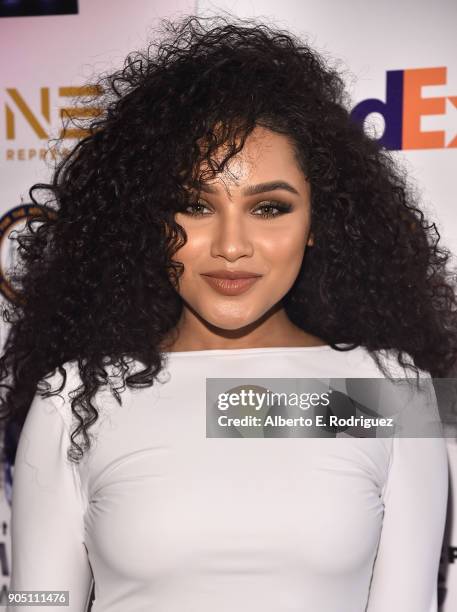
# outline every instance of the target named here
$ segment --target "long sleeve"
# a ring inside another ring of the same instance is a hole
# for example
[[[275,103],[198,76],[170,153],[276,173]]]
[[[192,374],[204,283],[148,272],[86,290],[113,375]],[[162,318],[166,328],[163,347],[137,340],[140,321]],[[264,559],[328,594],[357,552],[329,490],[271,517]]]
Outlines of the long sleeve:
[[[404,612],[437,612],[437,587],[439,563],[445,524],[448,490],[448,463],[445,440],[438,436],[429,438],[394,437],[392,441],[392,451],[388,477],[383,491],[384,515],[382,530],[377,555],[375,562],[366,612],[390,612],[395,609]]]
[[[62,414],[63,398],[56,396],[45,398],[36,394],[29,410],[20,436],[14,464],[11,526],[12,548],[12,573],[9,590],[69,590],[69,606],[64,608],[70,612],[85,612],[92,586],[92,574],[84,542],[83,507],[79,478],[76,465],[68,460],[66,452],[70,442],[68,425]],[[35,610],[37,606],[9,605],[7,611],[20,611]],[[51,606],[45,610],[62,610],[62,606]]]

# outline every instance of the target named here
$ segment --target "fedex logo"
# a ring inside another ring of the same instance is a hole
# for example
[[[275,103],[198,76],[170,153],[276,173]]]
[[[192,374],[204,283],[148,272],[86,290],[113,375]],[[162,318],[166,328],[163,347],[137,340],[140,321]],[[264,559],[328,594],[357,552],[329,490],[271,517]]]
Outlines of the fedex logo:
[[[360,102],[352,109],[351,118],[362,124],[368,115],[372,113],[379,113],[384,118],[385,130],[379,141],[386,149],[420,149],[457,148],[457,124],[451,133],[445,129],[445,123],[449,124],[450,116],[457,117],[457,96],[445,96],[425,97],[421,89],[425,86],[446,84],[446,67],[437,67],[387,71],[385,101],[377,99],[367,99]],[[426,116],[435,116],[435,120],[441,116],[443,129],[433,130],[425,130],[421,128],[421,119]]]

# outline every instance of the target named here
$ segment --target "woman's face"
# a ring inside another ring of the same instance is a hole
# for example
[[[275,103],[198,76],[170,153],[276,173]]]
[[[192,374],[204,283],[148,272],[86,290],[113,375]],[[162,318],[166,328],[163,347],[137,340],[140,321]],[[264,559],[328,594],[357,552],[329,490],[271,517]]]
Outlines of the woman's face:
[[[307,244],[311,245],[310,228],[310,187],[296,159],[292,145],[287,137],[257,126],[248,138],[242,151],[230,160],[224,172],[201,186],[200,200],[175,216],[176,221],[185,228],[188,238],[187,243],[176,252],[173,259],[184,263],[184,271],[179,281],[178,291],[187,307],[208,323],[226,330],[235,330],[255,322],[279,302],[292,286],[298,274]],[[218,275],[222,271],[232,271],[236,273],[250,273],[258,275],[249,281],[232,281],[213,279],[207,275]]]

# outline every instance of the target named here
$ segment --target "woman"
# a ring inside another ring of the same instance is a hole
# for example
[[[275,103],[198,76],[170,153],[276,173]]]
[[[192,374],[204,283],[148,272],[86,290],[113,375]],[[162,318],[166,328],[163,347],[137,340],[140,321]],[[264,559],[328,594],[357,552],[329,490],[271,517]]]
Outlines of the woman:
[[[25,263],[21,294],[1,364],[3,375],[13,376],[7,399],[9,419],[24,422],[14,465],[11,588],[69,590],[71,611],[84,610],[95,582],[94,611],[232,611],[236,610],[339,612],[432,612],[437,610],[436,581],[447,499],[446,446],[441,438],[306,438],[230,440],[205,438],[206,378],[389,377],[393,375],[446,376],[457,359],[457,332],[454,285],[445,267],[450,254],[437,243],[404,178],[385,151],[349,119],[342,78],[312,49],[286,32],[245,21],[206,20],[192,17],[167,25],[157,46],[128,58],[124,69],[102,79],[103,115],[91,120],[88,133],[56,170],[51,185],[36,185],[52,194],[38,227],[23,241]],[[40,395],[38,383],[46,378],[55,393]]]

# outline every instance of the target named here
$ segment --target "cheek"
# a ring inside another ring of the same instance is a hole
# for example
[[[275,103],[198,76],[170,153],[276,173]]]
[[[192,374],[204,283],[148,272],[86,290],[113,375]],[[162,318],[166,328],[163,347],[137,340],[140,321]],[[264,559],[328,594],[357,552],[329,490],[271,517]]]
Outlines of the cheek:
[[[185,227],[188,238],[186,244],[183,246],[174,254],[172,259],[183,263],[185,267],[185,273],[197,265],[199,261],[209,249],[208,240],[208,236],[203,232],[193,231]]]
[[[269,260],[272,272],[280,276],[287,278],[297,272],[301,265],[304,253],[306,242],[306,228],[294,227],[289,226],[285,232],[278,232],[262,241],[262,249],[265,257]]]
[[[307,228],[306,219],[300,217],[293,220],[289,218],[270,227],[262,226],[257,222],[246,228],[246,233],[253,248],[252,255],[252,261],[257,268],[267,271],[269,283],[273,283],[280,291],[286,289],[295,279],[301,266],[307,239]],[[210,267],[215,263],[210,258],[212,233],[208,228],[199,230],[195,228],[186,228],[188,241],[172,258],[184,264],[184,272],[181,278],[179,291],[185,298],[198,291],[198,284],[194,282],[200,271]]]
[[[178,292],[184,295],[192,293],[195,289],[195,284],[193,281],[197,273],[196,271],[207,268],[208,255],[207,255],[209,248],[207,239],[204,235],[199,237],[194,233],[188,232],[188,242],[176,252],[172,258],[175,261],[180,262],[184,265],[184,269],[180,278]]]

